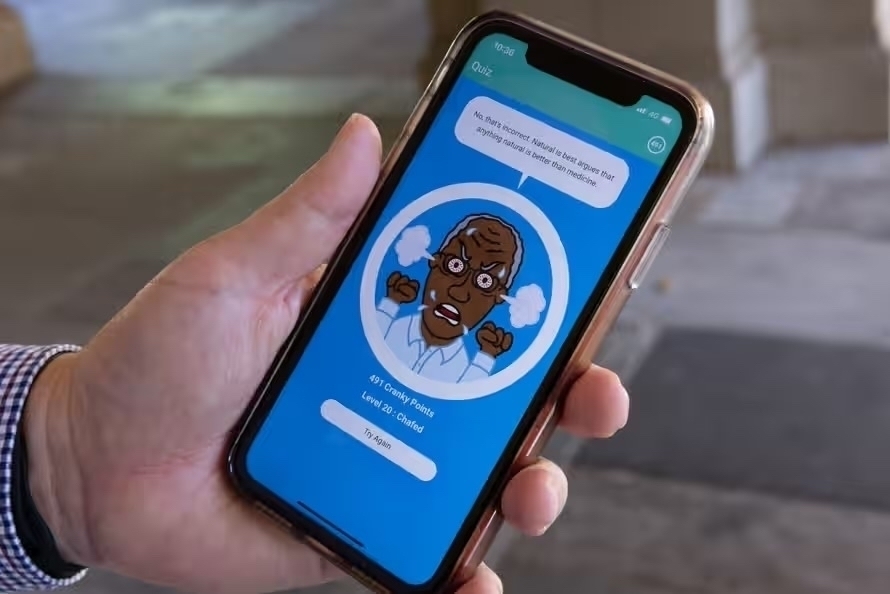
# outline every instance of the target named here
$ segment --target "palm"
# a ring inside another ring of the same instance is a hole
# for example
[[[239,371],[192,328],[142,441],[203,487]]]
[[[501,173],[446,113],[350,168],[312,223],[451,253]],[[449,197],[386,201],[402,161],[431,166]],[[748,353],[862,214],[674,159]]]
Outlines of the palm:
[[[232,429],[256,389],[276,351],[295,322],[302,294],[301,284],[272,291],[249,283],[250,273],[225,260],[225,253],[211,240],[165,270],[81,353],[79,365],[91,382],[83,388],[91,395],[83,408],[87,430],[79,433],[77,447],[84,452],[86,496],[98,519],[93,542],[109,551],[96,551],[100,558],[113,555],[119,570],[157,582],[185,586],[190,590],[239,591],[265,583],[272,588],[296,573],[307,583],[317,583],[330,574],[314,554],[259,517],[258,513],[234,495],[223,474],[223,459]],[[271,554],[280,559],[282,575],[267,563],[245,565],[245,555],[266,558]],[[122,432],[112,419],[136,419]],[[193,571],[195,566],[215,567],[215,572],[206,576]],[[131,545],[133,533],[147,536],[137,548]],[[260,573],[244,572],[253,565]]]

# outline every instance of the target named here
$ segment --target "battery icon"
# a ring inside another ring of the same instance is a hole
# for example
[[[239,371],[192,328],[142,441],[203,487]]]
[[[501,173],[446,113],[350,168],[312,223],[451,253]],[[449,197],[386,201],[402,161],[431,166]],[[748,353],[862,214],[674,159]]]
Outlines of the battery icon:
[[[662,123],[669,124],[672,122],[672,118],[668,116],[662,116],[660,119]]]

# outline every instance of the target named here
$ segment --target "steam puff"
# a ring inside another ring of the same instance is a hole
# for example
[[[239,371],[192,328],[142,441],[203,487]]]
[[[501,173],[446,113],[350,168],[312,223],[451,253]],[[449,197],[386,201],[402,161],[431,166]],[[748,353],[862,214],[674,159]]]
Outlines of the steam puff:
[[[510,323],[516,329],[537,324],[546,306],[546,301],[542,290],[536,283],[519,288],[513,297],[503,297],[510,305]]]
[[[394,247],[400,265],[406,267],[412,265],[420,260],[424,258],[431,259],[428,249],[431,242],[430,232],[426,226],[420,225],[404,229]]]

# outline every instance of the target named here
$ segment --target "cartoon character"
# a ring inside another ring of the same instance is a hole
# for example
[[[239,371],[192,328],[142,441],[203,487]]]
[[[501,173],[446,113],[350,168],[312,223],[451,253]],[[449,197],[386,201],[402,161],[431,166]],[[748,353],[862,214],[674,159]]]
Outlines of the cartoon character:
[[[502,219],[489,215],[472,215],[462,221],[450,231],[435,254],[427,255],[429,270],[423,289],[422,302],[418,313],[397,317],[401,307],[417,300],[421,283],[397,271],[390,274],[386,284],[386,296],[378,303],[377,316],[387,345],[400,360],[421,376],[441,381],[454,382],[471,381],[489,376],[493,370],[496,358],[510,350],[513,344],[513,334],[489,321],[482,322],[495,306],[511,299],[508,293],[522,263],[523,243],[517,230]],[[480,350],[471,361],[464,342],[466,334],[477,328],[475,338]]]

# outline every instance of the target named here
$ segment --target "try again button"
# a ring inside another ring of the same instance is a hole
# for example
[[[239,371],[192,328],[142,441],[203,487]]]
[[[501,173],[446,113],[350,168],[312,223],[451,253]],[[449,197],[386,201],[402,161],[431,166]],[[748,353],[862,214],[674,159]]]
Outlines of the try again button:
[[[349,409],[336,400],[328,399],[321,405],[321,415],[325,420],[424,482],[433,479],[438,471],[434,462],[406,444]]]

